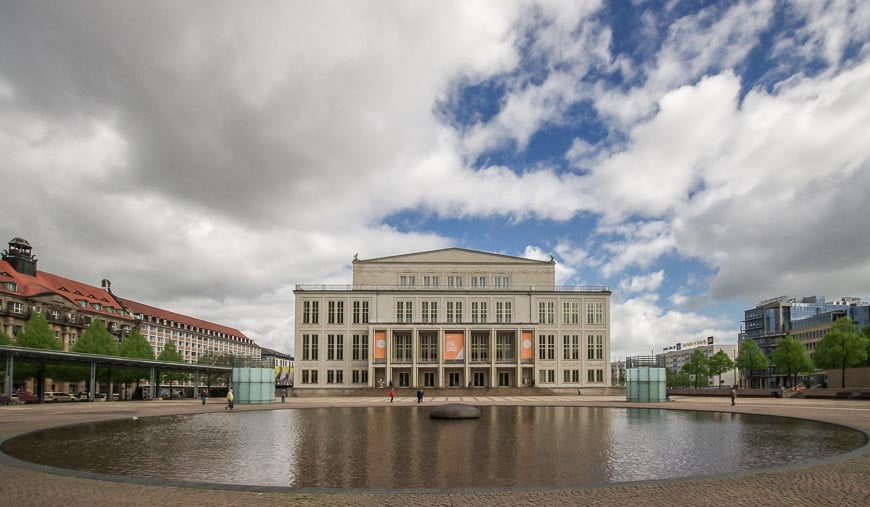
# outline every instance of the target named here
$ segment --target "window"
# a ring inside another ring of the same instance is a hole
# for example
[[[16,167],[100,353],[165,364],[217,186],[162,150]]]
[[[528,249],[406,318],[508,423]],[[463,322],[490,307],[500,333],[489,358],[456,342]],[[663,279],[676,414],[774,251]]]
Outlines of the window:
[[[603,360],[603,335],[599,334],[594,335],[588,335],[587,340],[587,360]]]
[[[587,371],[587,381],[590,383],[603,383],[603,369],[591,369]]]
[[[573,370],[563,370],[563,381],[566,383],[579,383],[580,375],[580,370],[575,369]]]
[[[452,287],[459,288],[463,287],[462,276],[455,275],[453,276],[448,276],[447,279],[448,283],[448,287]]]
[[[3,285],[6,290],[12,292],[17,292],[17,284],[14,282],[3,282]]]
[[[353,337],[353,347],[352,360],[368,360],[368,335],[364,334],[354,334]]]
[[[460,372],[448,372],[448,387],[460,387]]]
[[[508,372],[498,372],[498,387],[510,387],[511,383],[511,374]]]
[[[14,302],[13,304],[12,302],[12,312],[16,314],[23,314],[24,312],[24,308],[23,304],[18,302]]]
[[[555,360],[555,335],[539,335],[539,360]]]
[[[592,324],[599,325],[604,323],[604,318],[603,301],[593,301],[591,302],[587,302],[586,309],[587,307],[587,324]]]
[[[423,285],[427,287],[438,287],[440,282],[439,276],[435,275],[425,275],[423,278]]]
[[[563,359],[568,360],[579,360],[580,352],[580,342],[579,335],[563,335]]]
[[[505,288],[509,287],[509,276],[493,276],[493,286],[499,288]]]
[[[364,324],[369,322],[369,301],[353,301],[353,324]]]
[[[496,358],[497,362],[515,362],[516,356],[514,345],[514,335],[511,333],[498,333],[496,339]]]
[[[455,302],[447,302],[447,323],[462,323],[462,302],[457,301]]]
[[[432,323],[436,323],[438,318],[437,315],[437,307],[438,305],[436,301],[424,301],[421,303],[422,317],[422,322],[426,323],[430,322]]]
[[[339,334],[337,335],[329,334],[328,339],[327,360],[333,361],[343,361],[343,335]]]
[[[302,370],[302,384],[318,384],[318,370]]]
[[[540,383],[555,383],[555,370],[549,369],[551,370],[539,370],[539,379]]]
[[[472,333],[471,340],[471,362],[489,362],[488,347],[488,335],[479,333]]]
[[[563,324],[579,324],[579,302],[575,302],[565,301],[563,304]]]
[[[551,301],[540,301],[538,305],[539,323],[544,324],[552,324],[555,322],[554,315],[554,303]]]
[[[510,323],[512,319],[512,303],[508,301],[503,302],[496,302],[496,323]]]
[[[410,387],[410,373],[406,372],[400,372],[398,375],[398,387],[403,387],[405,388]]]
[[[412,301],[396,301],[396,310],[397,322],[412,322],[413,310]]]
[[[483,301],[479,302],[471,302],[471,315],[472,323],[485,323],[487,320],[487,303]]]
[[[393,360],[396,362],[411,362],[412,358],[412,346],[410,333],[406,334],[395,334],[393,337],[394,346],[393,351]]]
[[[327,384],[343,384],[343,370],[327,370]]]
[[[438,361],[438,347],[437,334],[420,334],[420,340],[421,344],[420,349],[420,362],[426,362],[433,363]]]
[[[328,324],[344,324],[344,301],[339,300],[335,301],[331,299],[328,303]]]
[[[318,335],[315,334],[311,335],[307,334],[303,334],[303,354],[302,361],[309,360],[314,361],[318,359]]]
[[[423,387],[435,387],[435,372],[423,372],[422,377],[423,375]]]
[[[319,301],[303,301],[303,324],[315,324],[319,323]]]
[[[415,286],[415,276],[411,275],[401,275],[400,278],[400,286],[407,287],[411,287]]]
[[[357,384],[368,384],[368,370],[352,370],[352,383]]]
[[[471,286],[475,288],[479,287],[481,288],[485,288],[486,286],[486,277],[484,276],[472,276],[471,279]]]

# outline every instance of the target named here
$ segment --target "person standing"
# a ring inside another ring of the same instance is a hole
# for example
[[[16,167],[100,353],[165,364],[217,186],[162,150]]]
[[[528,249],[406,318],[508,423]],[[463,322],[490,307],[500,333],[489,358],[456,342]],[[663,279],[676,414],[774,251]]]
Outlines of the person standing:
[[[234,402],[234,398],[233,389],[229,388],[226,399],[227,399],[227,405],[224,410],[228,410],[232,411],[233,410]]]
[[[390,402],[392,403],[394,400],[395,393],[395,389],[391,387],[389,392]]]
[[[205,389],[201,389],[200,394],[201,400],[203,407],[206,403],[207,397],[207,392]]]
[[[418,389],[417,394],[417,400],[418,404],[421,404],[423,401],[424,392],[422,387]]]
[[[282,388],[281,393],[281,403],[284,404],[286,400],[287,393],[287,389],[286,388]]]
[[[735,406],[736,404],[737,393],[736,386],[731,385],[733,386],[732,387],[730,391],[731,403],[732,406]]]

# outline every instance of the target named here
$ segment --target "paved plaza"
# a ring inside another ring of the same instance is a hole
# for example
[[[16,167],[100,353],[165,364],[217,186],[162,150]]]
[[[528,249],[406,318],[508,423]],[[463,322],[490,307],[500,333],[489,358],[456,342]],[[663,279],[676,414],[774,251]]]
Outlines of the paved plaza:
[[[130,480],[106,481],[59,474],[33,467],[17,467],[7,458],[0,459],[0,504],[12,506],[154,506],[194,505],[199,506],[367,505],[625,505],[771,506],[870,505],[870,451],[866,446],[862,452],[845,459],[839,458],[826,463],[804,464],[774,471],[727,476],[646,482],[601,487],[444,490],[310,492],[276,491],[267,488],[187,487],[172,483],[165,485],[141,484]],[[789,416],[839,423],[870,431],[870,400],[742,399],[733,408],[727,398],[676,397],[667,404],[636,404],[624,402],[624,397],[586,396],[462,396],[427,398],[426,405],[457,402],[479,405],[587,406],[637,407],[732,412]],[[224,401],[215,399],[203,407],[198,400],[76,403],[0,407],[0,438],[36,429],[91,421],[224,410]],[[252,406],[236,405],[236,410],[253,410],[322,407],[371,406],[389,404],[387,397],[346,397],[342,398],[288,398],[287,403]],[[396,398],[399,405],[417,405],[414,397]]]

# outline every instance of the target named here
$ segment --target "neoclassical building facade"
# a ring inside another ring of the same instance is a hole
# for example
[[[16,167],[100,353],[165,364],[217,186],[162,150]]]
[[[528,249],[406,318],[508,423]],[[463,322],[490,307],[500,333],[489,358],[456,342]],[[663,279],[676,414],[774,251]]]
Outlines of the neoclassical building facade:
[[[463,387],[537,387],[560,388],[604,387],[610,386],[610,289],[602,286],[556,286],[554,260],[542,261],[457,248],[439,250],[363,260],[353,257],[353,285],[296,285],[295,290],[295,355],[294,384],[295,388],[412,387],[454,388]]]

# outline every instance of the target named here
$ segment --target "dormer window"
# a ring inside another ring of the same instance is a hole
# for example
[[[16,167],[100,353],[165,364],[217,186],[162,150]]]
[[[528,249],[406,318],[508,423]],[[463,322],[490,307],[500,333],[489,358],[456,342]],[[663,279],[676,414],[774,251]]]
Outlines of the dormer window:
[[[79,299],[81,300],[77,300],[78,305],[84,308],[87,308],[88,304],[87,300]]]
[[[93,303],[92,306],[94,310],[99,311],[100,311],[102,307],[101,304],[97,303]]]
[[[14,282],[3,282],[3,287],[8,291],[13,292],[17,292],[17,284]]]

